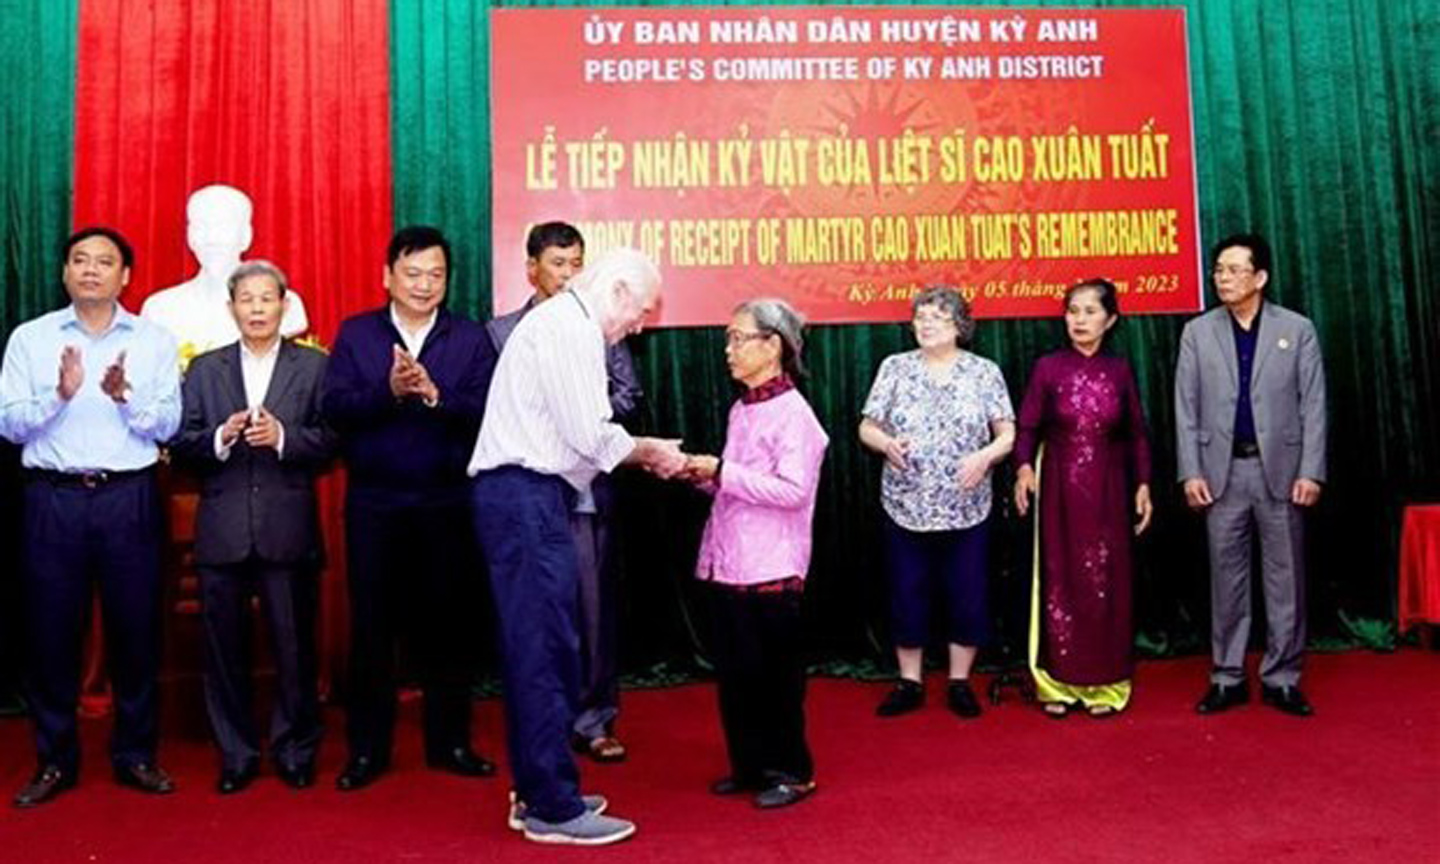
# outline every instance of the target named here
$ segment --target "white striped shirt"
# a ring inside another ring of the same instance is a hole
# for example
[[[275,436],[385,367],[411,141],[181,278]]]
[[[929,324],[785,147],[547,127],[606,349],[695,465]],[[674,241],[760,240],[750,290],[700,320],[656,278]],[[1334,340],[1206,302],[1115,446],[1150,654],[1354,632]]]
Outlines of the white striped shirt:
[[[507,340],[493,377],[482,426],[467,470],[471,477],[480,471],[510,465],[565,478],[577,491],[586,488],[597,473],[611,471],[635,448],[635,442],[621,426],[611,421],[604,335],[599,323],[579,296],[568,291],[534,309],[521,320]]]

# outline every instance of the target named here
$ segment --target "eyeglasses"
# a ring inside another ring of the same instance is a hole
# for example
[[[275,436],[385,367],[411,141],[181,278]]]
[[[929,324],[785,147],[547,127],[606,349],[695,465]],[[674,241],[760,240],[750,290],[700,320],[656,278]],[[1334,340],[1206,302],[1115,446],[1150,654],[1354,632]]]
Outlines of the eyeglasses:
[[[944,314],[918,314],[913,317],[913,323],[917,325],[925,324],[944,325],[954,325],[954,320],[950,315]]]
[[[726,344],[730,347],[739,347],[745,343],[753,340],[769,338],[772,334],[764,331],[751,331],[727,330],[725,333]]]
[[[1221,278],[1225,276],[1238,277],[1252,274],[1256,272],[1255,267],[1250,267],[1234,265],[1217,265],[1210,271],[1213,278]]]

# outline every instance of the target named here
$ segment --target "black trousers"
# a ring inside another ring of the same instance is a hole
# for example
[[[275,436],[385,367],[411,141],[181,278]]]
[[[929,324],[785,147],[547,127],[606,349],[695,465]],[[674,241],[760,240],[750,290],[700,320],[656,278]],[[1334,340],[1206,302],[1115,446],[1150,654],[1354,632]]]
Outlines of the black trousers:
[[[351,614],[351,642],[347,713],[347,737],[350,756],[389,762],[396,711],[396,646],[403,641],[424,695],[423,726],[427,755],[440,756],[454,748],[470,746],[470,685],[477,657],[478,633],[474,597],[482,582],[463,490],[454,496],[395,496],[352,487],[346,499],[347,564]]]
[[[234,565],[198,566],[206,653],[204,688],[208,716],[225,768],[238,771],[259,761],[259,740],[254,719],[249,651],[251,630],[250,597],[258,595],[267,626],[276,674],[275,700],[269,727],[270,755],[275,764],[290,771],[312,766],[321,735],[317,687],[315,624],[317,605],[317,575],[313,566],[264,563],[254,558]]]
[[[805,736],[804,700],[806,679],[801,642],[801,591],[758,593],[713,583],[709,588],[720,714],[733,778],[746,785],[759,787],[784,782],[805,783],[813,779],[814,767]]]
[[[25,481],[23,518],[25,618],[27,625],[27,695],[35,724],[39,764],[57,766],[68,773],[78,772],[80,755],[76,717],[80,683],[81,649],[94,583],[99,585],[107,662],[114,695],[115,719],[110,746],[111,762],[117,767],[154,762],[158,736],[157,674],[160,660],[161,512],[154,473],[146,471],[89,487],[32,473]]]

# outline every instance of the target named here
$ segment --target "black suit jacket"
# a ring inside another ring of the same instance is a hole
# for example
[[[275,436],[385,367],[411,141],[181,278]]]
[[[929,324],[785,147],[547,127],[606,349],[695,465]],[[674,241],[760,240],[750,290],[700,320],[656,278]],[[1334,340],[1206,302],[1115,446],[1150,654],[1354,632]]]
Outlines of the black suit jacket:
[[[177,459],[197,472],[203,482],[195,535],[195,560],[200,565],[238,564],[253,553],[264,562],[282,564],[319,563],[323,557],[313,478],[325,467],[335,450],[335,436],[322,418],[320,398],[326,363],[324,353],[282,340],[274,371],[262,404],[284,427],[283,457],[270,448],[251,448],[241,436],[234,444],[227,460],[219,460],[214,450],[215,431],[232,413],[247,408],[238,342],[204,354],[192,360],[183,383],[184,414],[181,429],[172,447]]]

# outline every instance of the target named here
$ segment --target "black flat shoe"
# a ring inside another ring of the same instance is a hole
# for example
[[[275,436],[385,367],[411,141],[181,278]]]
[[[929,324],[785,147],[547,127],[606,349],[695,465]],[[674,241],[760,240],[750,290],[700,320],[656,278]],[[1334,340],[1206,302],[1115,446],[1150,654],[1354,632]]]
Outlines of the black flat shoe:
[[[1270,705],[1285,713],[1301,717],[1308,717],[1313,715],[1314,711],[1301,690],[1295,686],[1273,687],[1266,685],[1262,685],[1262,700],[1265,704]]]
[[[816,788],[816,784],[813,780],[807,783],[779,783],[759,793],[754,800],[755,806],[762,809],[774,809],[795,804],[812,794]]]
[[[730,774],[711,783],[709,789],[712,794],[720,796],[732,796],[761,790],[763,786],[758,783],[747,782],[739,779]]]
[[[238,793],[249,787],[258,775],[258,767],[252,764],[236,769],[227,768],[222,770],[217,781],[216,790],[219,794],[226,795]]]
[[[887,717],[895,717],[914,711],[922,707],[925,701],[925,690],[921,683],[902,678],[876,708],[876,716]]]
[[[369,757],[361,756],[350,760],[336,780],[336,788],[341,791],[357,791],[375,782],[384,772],[387,766],[376,760]]]
[[[443,754],[431,754],[426,760],[428,767],[467,777],[488,777],[496,774],[496,767],[493,762],[465,747],[457,747]]]
[[[175,792],[175,784],[165,771],[158,766],[142,762],[115,768],[115,778],[119,784],[148,794],[161,795],[169,794]]]
[[[1196,712],[1203,714],[1212,714],[1219,713],[1233,707],[1247,703],[1249,699],[1248,687],[1243,683],[1233,685],[1211,684],[1204,697],[1196,706]]]
[[[276,773],[280,780],[290,788],[298,790],[307,788],[313,785],[315,773],[313,763],[303,763],[296,765],[289,766],[281,765],[276,767]]]
[[[980,716],[982,709],[968,680],[956,679],[950,681],[947,688],[947,706],[952,713],[964,719],[970,719]]]
[[[73,773],[68,773],[53,765],[40,767],[28,783],[17,792],[12,802],[16,808],[31,808],[47,802],[76,785],[77,779]]]

